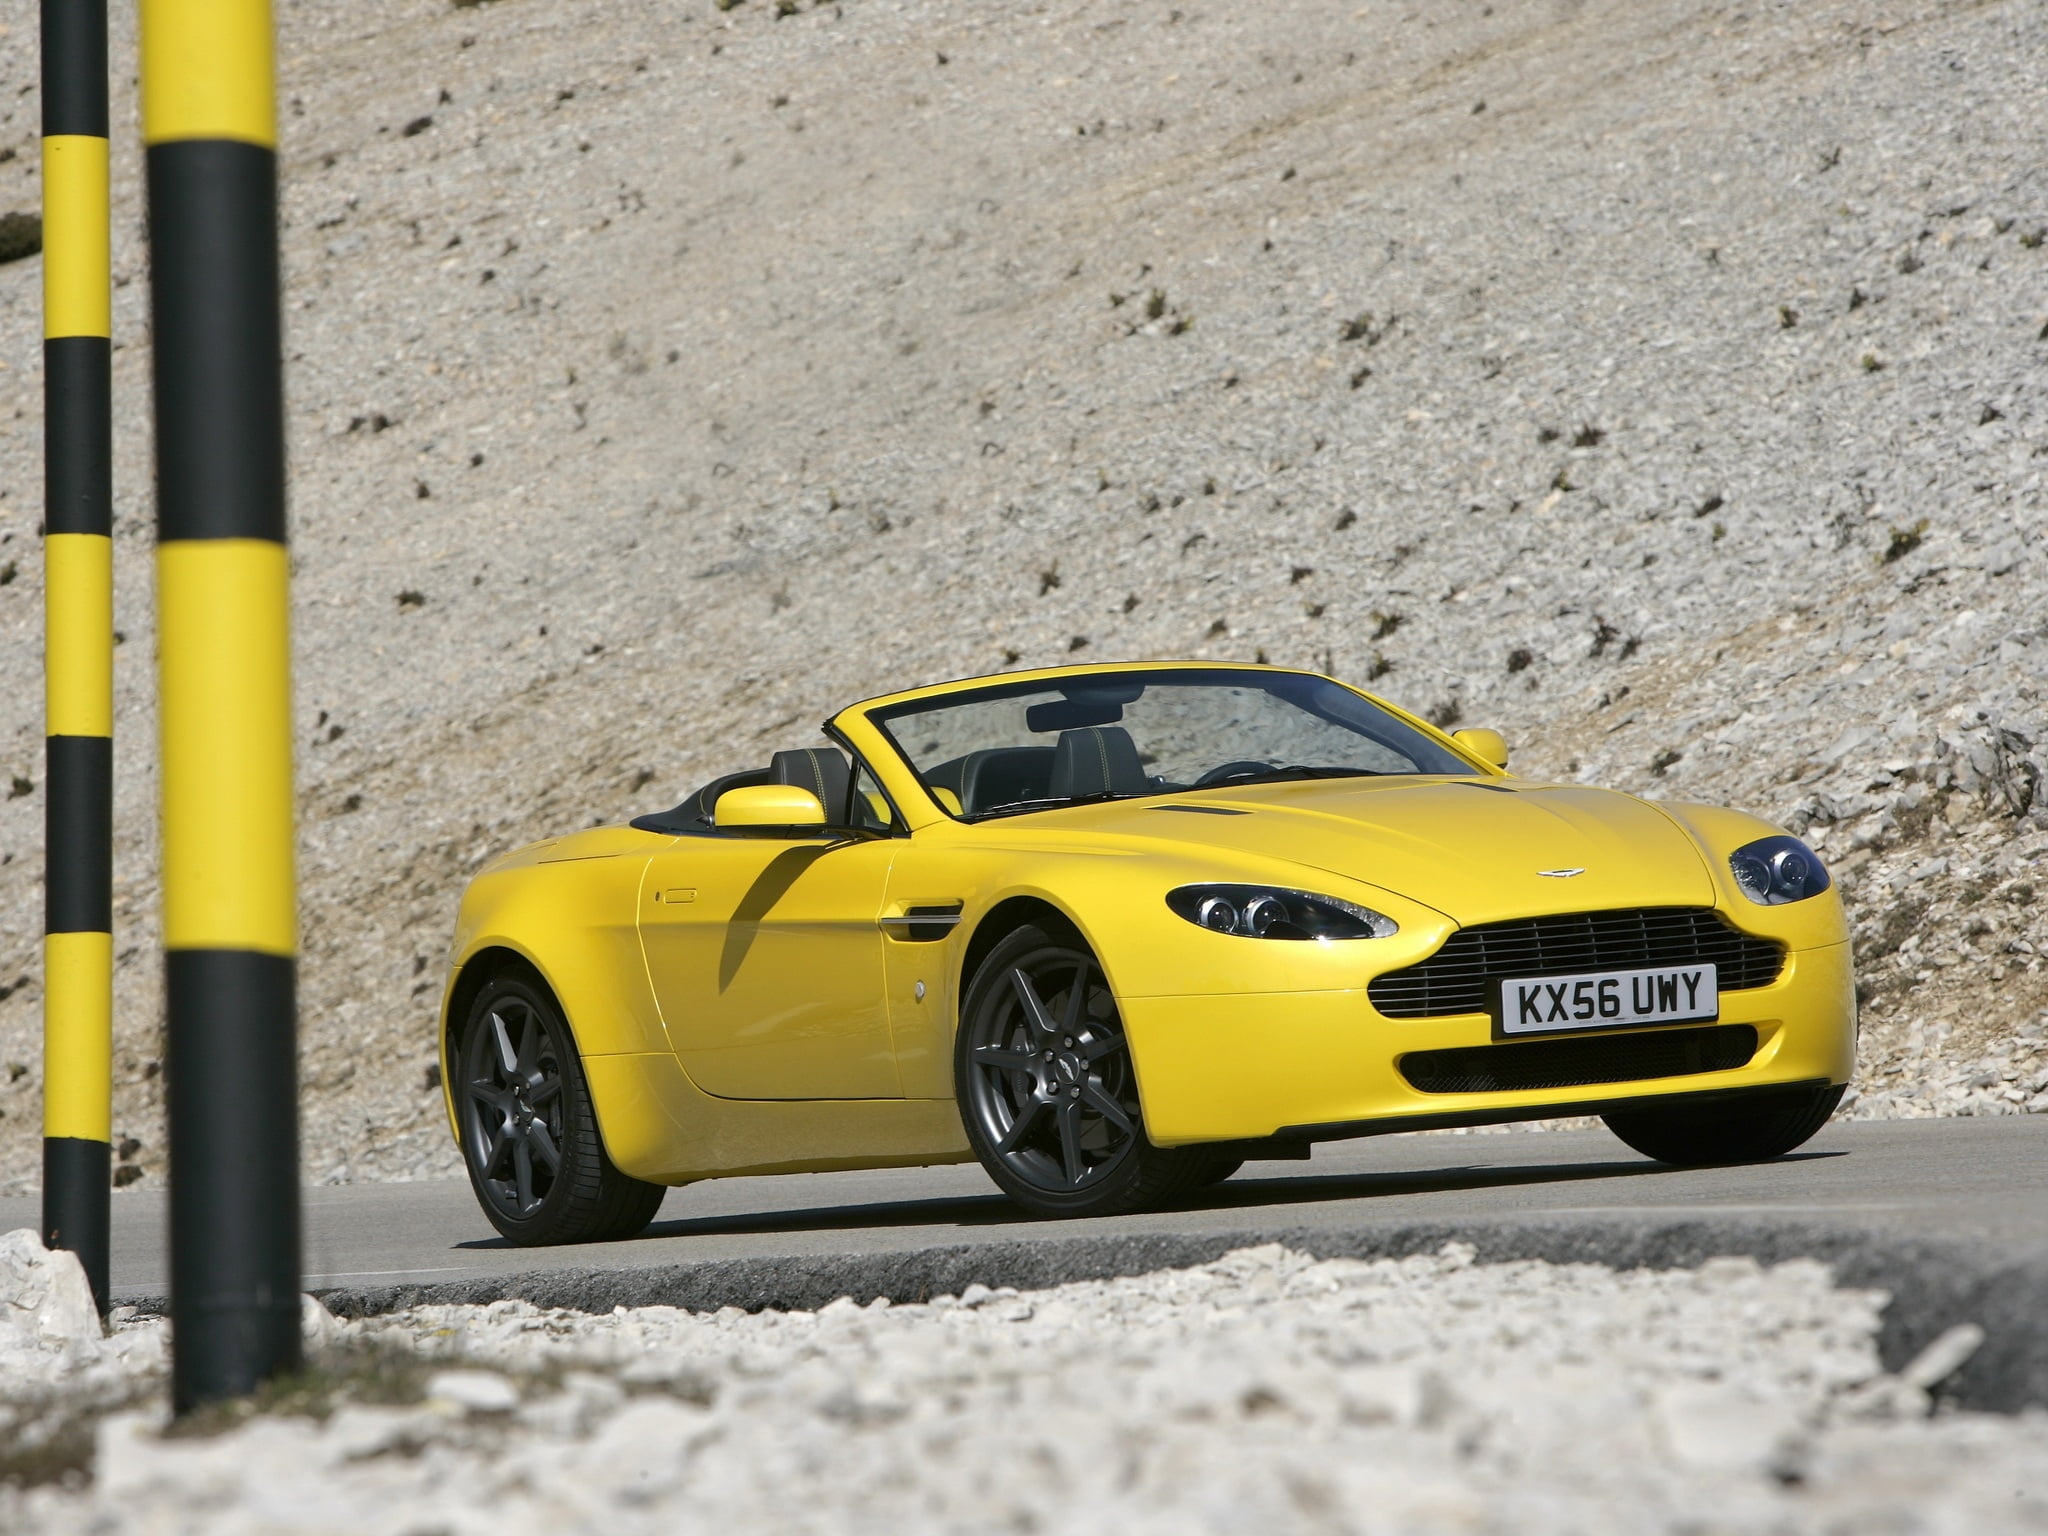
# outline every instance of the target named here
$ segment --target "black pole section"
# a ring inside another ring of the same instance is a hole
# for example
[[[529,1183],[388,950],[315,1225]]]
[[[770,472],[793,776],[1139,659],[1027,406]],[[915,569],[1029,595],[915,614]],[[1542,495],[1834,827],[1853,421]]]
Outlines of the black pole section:
[[[41,0],[41,32],[44,198],[46,849],[43,1238],[78,1255],[103,1314],[109,1297],[111,1089],[111,998],[112,600],[107,28],[105,0]]]
[[[162,753],[174,1409],[245,1394],[300,1360],[293,818],[276,172],[268,7],[258,0],[142,0],[142,77],[151,245],[157,457],[159,650]]]
[[[224,950],[172,950],[166,955],[170,1024],[165,1069],[170,1110],[173,1396],[178,1412],[206,1402],[248,1394],[267,1377],[297,1366],[300,1346],[297,1122],[295,1098],[296,1043],[292,1031],[277,1026],[294,1011],[294,966],[289,958]]]

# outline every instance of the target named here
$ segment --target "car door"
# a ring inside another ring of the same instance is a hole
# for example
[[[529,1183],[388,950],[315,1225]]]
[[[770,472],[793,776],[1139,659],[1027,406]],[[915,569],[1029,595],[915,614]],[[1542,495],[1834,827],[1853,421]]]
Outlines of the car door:
[[[684,836],[651,861],[640,896],[640,932],[649,974],[672,1044],[691,1079],[707,1093],[741,1100],[901,1098],[886,1004],[881,916],[895,840],[883,837]]]
[[[891,869],[884,916],[887,987],[899,1076],[906,1098],[937,1099],[953,1097],[953,1031],[959,999],[953,993],[954,950],[966,897],[977,887],[971,856],[956,848],[933,848],[914,835],[901,842]]]

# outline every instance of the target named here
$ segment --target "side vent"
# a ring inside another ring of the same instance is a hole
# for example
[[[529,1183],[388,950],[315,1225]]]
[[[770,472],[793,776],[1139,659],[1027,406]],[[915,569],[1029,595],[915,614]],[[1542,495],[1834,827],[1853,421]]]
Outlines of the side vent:
[[[891,938],[908,942],[935,942],[945,940],[961,921],[964,903],[955,902],[948,904],[909,905],[903,913],[881,917],[880,923]]]

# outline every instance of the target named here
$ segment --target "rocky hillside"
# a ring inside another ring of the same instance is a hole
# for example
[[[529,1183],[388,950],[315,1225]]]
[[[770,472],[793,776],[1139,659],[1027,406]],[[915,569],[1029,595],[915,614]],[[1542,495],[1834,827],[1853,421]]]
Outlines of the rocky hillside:
[[[1330,669],[1437,717],[1505,729],[1521,770],[1750,807],[1814,838],[1842,874],[1859,929],[1867,1063],[1859,1114],[2044,1108],[2048,938],[2048,502],[2048,12],[2028,2],[1629,0],[1431,3],[791,0],[282,1],[279,12],[302,793],[307,1174],[347,1180],[454,1171],[431,1080],[433,1003],[457,890],[481,857],[543,832],[672,803],[706,777],[802,741],[839,703],[906,683],[1076,658],[1257,657]],[[39,260],[0,265],[0,626],[0,779],[0,1192],[35,1179],[40,882]],[[125,1180],[161,1170],[152,752],[146,283],[134,129],[117,111],[118,1108]],[[33,5],[3,0],[0,212],[36,206]]]

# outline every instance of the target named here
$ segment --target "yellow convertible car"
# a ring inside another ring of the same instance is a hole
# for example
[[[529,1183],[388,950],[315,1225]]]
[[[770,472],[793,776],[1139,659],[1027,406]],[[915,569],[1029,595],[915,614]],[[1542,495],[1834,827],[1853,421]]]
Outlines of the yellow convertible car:
[[[1176,663],[1057,669],[945,684],[851,705],[822,728],[828,740],[712,781],[674,809],[537,843],[500,857],[475,876],[462,901],[441,1019],[446,1103],[483,1211],[515,1243],[616,1239],[646,1226],[668,1186],[729,1175],[979,1161],[1030,1212],[1070,1216],[1117,1213],[1187,1195],[1255,1157],[1305,1156],[1316,1140],[1591,1113],[1644,1155],[1681,1166],[1774,1157],[1804,1142],[1831,1114],[1853,1069],[1855,1006],[1845,914],[1821,861],[1798,840],[1734,811],[1513,778],[1495,732],[1444,733],[1374,697],[1313,674],[1267,667]]]

